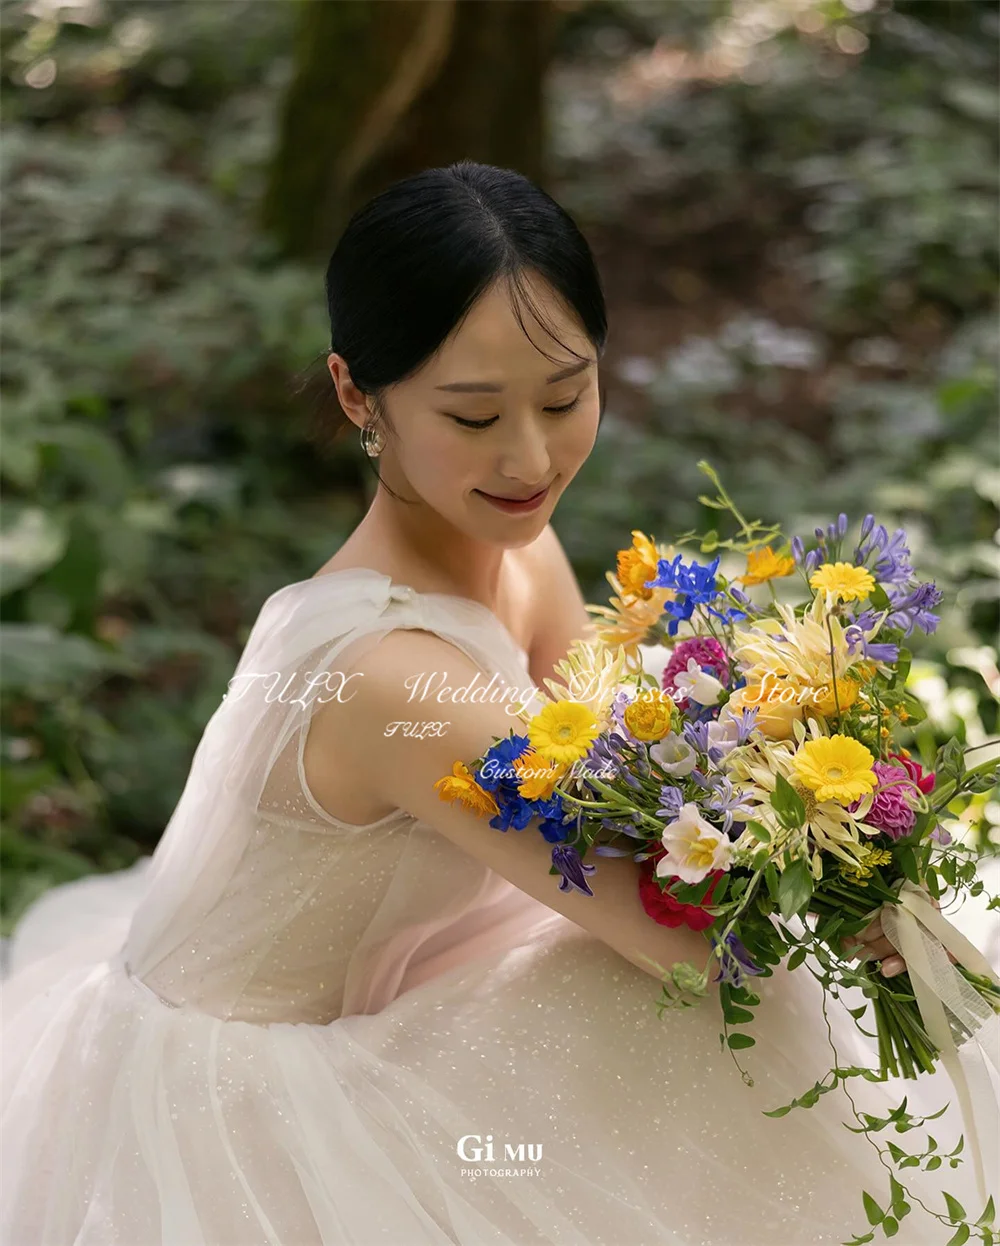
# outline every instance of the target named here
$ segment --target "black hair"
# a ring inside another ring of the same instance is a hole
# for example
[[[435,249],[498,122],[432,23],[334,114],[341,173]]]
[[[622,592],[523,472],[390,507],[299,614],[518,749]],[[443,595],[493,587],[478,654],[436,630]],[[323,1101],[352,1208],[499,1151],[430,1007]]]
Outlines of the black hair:
[[[536,274],[549,283],[575,312],[600,359],[607,339],[607,317],[601,280],[590,248],[570,214],[532,180],[514,170],[463,160],[445,167],[431,168],[391,184],[352,215],[329,260],[325,282],[330,328],[330,350],[345,358],[353,382],[369,399],[376,426],[392,435],[383,391],[415,373],[463,320],[478,298],[500,280],[507,284],[518,323],[525,328],[521,305],[555,338],[530,296],[524,277]],[[309,439],[324,447],[356,427],[341,409],[323,351],[321,368],[327,383],[310,386],[308,368],[297,392],[318,391]]]

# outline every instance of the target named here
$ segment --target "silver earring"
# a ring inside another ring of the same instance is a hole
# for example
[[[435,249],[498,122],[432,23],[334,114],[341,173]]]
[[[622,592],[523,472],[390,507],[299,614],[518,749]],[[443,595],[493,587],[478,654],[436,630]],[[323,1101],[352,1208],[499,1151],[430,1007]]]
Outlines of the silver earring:
[[[370,457],[376,457],[382,453],[385,447],[385,440],[383,432],[375,426],[374,420],[367,420],[361,431],[361,443],[366,454]]]

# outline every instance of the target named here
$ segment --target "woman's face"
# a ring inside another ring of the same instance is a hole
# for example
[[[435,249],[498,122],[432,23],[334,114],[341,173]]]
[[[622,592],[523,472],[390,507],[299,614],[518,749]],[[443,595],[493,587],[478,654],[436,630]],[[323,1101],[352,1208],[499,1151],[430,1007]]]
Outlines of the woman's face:
[[[515,548],[531,542],[549,522],[557,500],[591,452],[597,436],[600,406],[596,350],[552,287],[537,278],[527,283],[541,318],[553,326],[558,342],[524,309],[524,330],[518,322],[503,284],[483,294],[453,334],[415,376],[386,391],[386,404],[395,434],[389,437],[379,463],[380,474],[402,496],[416,497],[472,539]],[[545,495],[529,509],[503,508],[500,499],[528,499],[540,493]]]

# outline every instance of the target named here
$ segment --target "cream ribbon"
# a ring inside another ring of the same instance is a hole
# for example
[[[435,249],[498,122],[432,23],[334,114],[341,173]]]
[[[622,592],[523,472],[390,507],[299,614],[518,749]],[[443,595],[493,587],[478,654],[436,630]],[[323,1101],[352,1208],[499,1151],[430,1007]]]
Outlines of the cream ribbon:
[[[1000,1118],[997,1089],[991,1083],[990,1064],[1000,1082],[1000,1016],[975,988],[966,981],[946,956],[949,951],[971,972],[984,976],[1000,988],[1000,980],[983,954],[934,907],[926,891],[906,879],[899,890],[899,904],[885,903],[879,911],[883,933],[904,959],[924,1028],[937,1049],[958,1095],[966,1136],[966,1150],[971,1149],[979,1194],[985,1204],[991,1192],[987,1190],[980,1125],[986,1137],[991,1182],[996,1183],[1000,1167],[995,1138]],[[957,1049],[946,1009],[970,1032]]]

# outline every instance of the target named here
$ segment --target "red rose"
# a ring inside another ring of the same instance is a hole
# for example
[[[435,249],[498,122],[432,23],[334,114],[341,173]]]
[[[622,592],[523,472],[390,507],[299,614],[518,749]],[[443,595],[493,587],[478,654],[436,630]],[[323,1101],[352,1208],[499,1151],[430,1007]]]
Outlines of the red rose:
[[[717,919],[700,905],[683,904],[662,890],[655,876],[655,864],[665,853],[661,852],[641,863],[639,894],[645,912],[659,924],[674,928],[683,924],[696,931],[703,931]],[[710,904],[717,883],[724,871],[712,871],[712,881],[702,904]],[[668,883],[678,876],[667,875]]]
[[[914,781],[922,794],[927,795],[933,790],[936,780],[935,772],[924,774],[922,765],[914,761],[909,757],[890,753],[889,758],[897,763],[905,769],[910,779]]]

